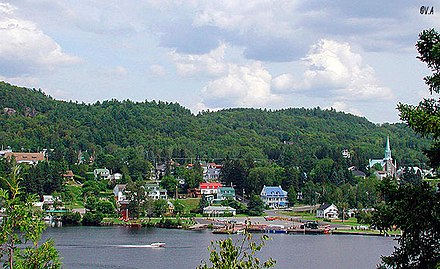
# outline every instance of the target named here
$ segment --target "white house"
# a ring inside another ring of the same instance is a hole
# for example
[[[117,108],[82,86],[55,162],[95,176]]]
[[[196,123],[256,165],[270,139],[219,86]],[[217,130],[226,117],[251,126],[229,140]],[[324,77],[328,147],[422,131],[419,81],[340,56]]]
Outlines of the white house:
[[[114,187],[113,191],[115,198],[118,202],[121,201],[126,200],[125,190],[126,188],[126,184],[118,184]]]
[[[154,200],[163,199],[167,199],[167,190],[165,189],[159,188],[161,187],[157,184],[146,184],[145,187],[146,192],[149,198],[153,199]]]
[[[108,169],[104,168],[105,169],[94,169],[94,176],[95,180],[105,179],[109,179],[110,177],[110,171]]]
[[[324,203],[317,209],[317,213],[316,218],[336,219],[338,218],[338,208],[333,204]]]
[[[209,206],[204,208],[203,209],[203,214],[206,214],[211,216],[215,216],[222,215],[226,213],[232,213],[233,216],[237,215],[236,214],[236,209],[233,208],[228,206]]]

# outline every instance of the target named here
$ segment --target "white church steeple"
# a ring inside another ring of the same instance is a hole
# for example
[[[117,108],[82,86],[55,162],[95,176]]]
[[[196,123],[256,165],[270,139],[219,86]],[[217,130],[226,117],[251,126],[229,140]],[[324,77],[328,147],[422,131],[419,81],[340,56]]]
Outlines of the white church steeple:
[[[387,136],[387,140],[385,150],[384,160],[392,160],[391,151],[390,147],[389,136]]]

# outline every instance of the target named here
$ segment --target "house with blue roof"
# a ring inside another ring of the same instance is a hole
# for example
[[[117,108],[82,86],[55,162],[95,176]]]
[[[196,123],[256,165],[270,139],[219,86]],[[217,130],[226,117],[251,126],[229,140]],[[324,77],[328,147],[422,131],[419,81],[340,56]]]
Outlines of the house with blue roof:
[[[267,207],[274,209],[285,208],[287,208],[289,203],[288,202],[287,196],[288,192],[283,190],[280,186],[265,186],[265,184],[260,194],[260,197]]]

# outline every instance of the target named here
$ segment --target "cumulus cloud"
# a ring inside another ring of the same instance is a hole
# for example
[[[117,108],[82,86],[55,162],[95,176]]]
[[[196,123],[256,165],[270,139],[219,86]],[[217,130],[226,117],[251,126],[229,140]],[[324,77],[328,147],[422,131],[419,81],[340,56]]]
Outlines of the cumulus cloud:
[[[64,53],[59,45],[52,38],[45,34],[33,22],[19,18],[15,13],[16,9],[13,5],[2,3],[0,7],[0,74],[6,76],[10,77],[27,76],[44,71],[51,71],[60,66],[75,64],[81,61],[77,57]]]
[[[306,68],[301,80],[297,81],[292,74],[284,74],[275,78],[273,84],[274,88],[278,91],[301,91],[306,94],[315,96],[318,95],[335,98],[341,100],[372,100],[377,99],[386,100],[392,98],[392,93],[390,89],[381,85],[376,77],[374,69],[370,66],[363,63],[361,55],[353,52],[348,43],[341,43],[336,41],[323,39],[316,44],[312,46],[307,56],[302,59],[302,62]]]
[[[209,82],[208,85],[203,88],[202,95],[204,102],[208,107],[260,107],[281,101],[281,98],[271,92],[271,83],[272,77],[270,73],[264,68],[260,62],[255,62],[247,66],[230,65],[228,72],[228,74],[215,80]]]
[[[185,76],[189,76],[197,74],[203,74],[212,76],[216,76],[221,75],[225,73],[227,69],[227,64],[224,59],[225,52],[227,45],[223,43],[215,49],[205,54],[184,54],[178,53],[174,51],[170,53],[171,58],[175,63],[178,74]]]
[[[285,73],[273,78],[272,83],[272,88],[277,92],[283,93],[287,93],[294,90],[295,89],[299,88],[298,82],[294,76],[294,75],[289,73]]]
[[[271,86],[272,76],[259,61],[247,61],[240,64],[226,59],[226,51],[229,49],[227,44],[221,43],[219,47],[205,54],[182,54],[175,52],[171,52],[171,58],[175,62],[178,73],[183,76],[203,76],[209,79],[209,82],[203,87],[201,95],[203,101],[197,105],[197,110],[215,109],[227,107],[260,107],[281,101],[281,98],[271,91]]]

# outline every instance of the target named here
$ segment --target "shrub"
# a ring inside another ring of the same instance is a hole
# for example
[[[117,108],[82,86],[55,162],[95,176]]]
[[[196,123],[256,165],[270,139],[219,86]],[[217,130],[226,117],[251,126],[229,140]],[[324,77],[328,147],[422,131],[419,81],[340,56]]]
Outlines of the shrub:
[[[81,220],[81,216],[79,212],[67,212],[66,214],[62,216],[62,223],[65,225],[79,225]]]
[[[82,224],[85,226],[99,226],[101,223],[103,219],[103,215],[100,213],[94,213],[88,212],[86,213],[85,213],[82,220]]]

